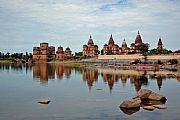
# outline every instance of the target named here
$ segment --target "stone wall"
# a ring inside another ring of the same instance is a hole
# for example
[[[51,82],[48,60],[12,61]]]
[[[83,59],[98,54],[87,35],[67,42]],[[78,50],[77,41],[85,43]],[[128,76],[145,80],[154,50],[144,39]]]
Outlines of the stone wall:
[[[133,55],[99,55],[98,58],[100,60],[109,60],[107,59],[112,60],[131,60],[140,59],[144,59],[144,56],[137,54]],[[163,60],[176,59],[180,60],[180,55],[151,55],[147,56],[147,59],[150,60]]]

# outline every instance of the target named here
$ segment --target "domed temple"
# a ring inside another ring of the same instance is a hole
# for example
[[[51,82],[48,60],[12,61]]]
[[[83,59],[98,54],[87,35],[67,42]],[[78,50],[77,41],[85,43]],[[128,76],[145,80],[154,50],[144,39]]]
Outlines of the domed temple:
[[[91,34],[87,44],[83,45],[83,56],[89,56],[93,57],[98,55],[98,45],[95,45],[91,36]]]
[[[125,39],[123,41],[121,47],[120,47],[116,44],[115,44],[112,34],[111,34],[109,39],[108,44],[104,44],[102,51],[103,55],[115,55],[124,54],[128,54],[130,52],[139,53],[138,46],[139,45],[143,43],[141,37],[140,32],[139,34],[139,30],[134,43],[131,43],[130,49],[129,47],[128,47],[126,42]]]
[[[67,59],[72,57],[72,52],[70,48],[68,46],[65,50],[64,52],[63,50],[63,46],[62,48],[61,46],[57,48],[56,55],[56,59],[60,60]]]

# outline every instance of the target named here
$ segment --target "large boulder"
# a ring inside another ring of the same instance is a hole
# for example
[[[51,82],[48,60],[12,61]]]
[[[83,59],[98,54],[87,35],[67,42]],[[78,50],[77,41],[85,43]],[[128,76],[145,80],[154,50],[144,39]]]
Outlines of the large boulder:
[[[135,97],[135,98],[139,98],[138,97],[142,100],[148,100],[146,99],[151,100],[164,101],[166,101],[166,97],[162,95],[159,94],[147,89],[141,89],[141,91],[140,89]]]
[[[153,92],[151,92],[151,93],[148,97],[149,100],[153,100],[162,101],[166,101],[166,97],[157,93]]]
[[[142,99],[147,99],[151,93],[153,91],[146,89],[142,89],[138,91],[136,97],[138,97]]]
[[[121,103],[120,108],[131,108],[140,107],[141,99],[140,98],[136,98],[134,99],[126,100]]]

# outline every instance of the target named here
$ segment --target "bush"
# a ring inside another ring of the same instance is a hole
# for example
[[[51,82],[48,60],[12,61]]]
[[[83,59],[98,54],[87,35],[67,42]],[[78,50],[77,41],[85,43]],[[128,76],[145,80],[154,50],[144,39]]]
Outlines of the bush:
[[[178,64],[178,60],[176,59],[171,59],[167,62],[170,63],[172,66],[174,64]]]
[[[142,63],[140,59],[135,59],[133,63],[131,64],[135,64]]]
[[[154,62],[161,65],[164,63],[160,60],[156,61],[158,62]]]

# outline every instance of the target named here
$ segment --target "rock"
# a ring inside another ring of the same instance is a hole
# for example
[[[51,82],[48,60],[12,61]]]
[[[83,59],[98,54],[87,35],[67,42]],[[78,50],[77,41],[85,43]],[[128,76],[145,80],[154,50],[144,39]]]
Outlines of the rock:
[[[141,91],[140,89],[135,97],[136,99],[138,97],[142,100],[148,100],[146,99],[150,100],[154,100],[166,102],[166,100],[165,96],[159,94],[147,89],[141,89]]]
[[[37,102],[39,103],[42,104],[49,104],[50,100],[49,100],[45,98],[46,99],[41,99]]]
[[[124,108],[120,107],[120,108],[123,112],[124,113],[128,115],[130,115],[140,110],[140,107],[128,108]]]
[[[156,108],[152,106],[144,106],[143,109],[152,111],[153,110]]]
[[[153,105],[153,107],[160,109],[166,109],[168,107],[164,104],[160,105]]]
[[[154,92],[151,92],[151,93],[148,97],[149,100],[153,100],[162,101],[166,101],[166,100],[165,96],[159,94]]]
[[[99,90],[104,90],[100,88],[95,89],[101,91]]]
[[[137,99],[132,99],[123,101],[123,103],[121,103],[120,107],[123,108],[131,108],[140,107],[141,100],[139,99],[141,98],[135,98]]]
[[[142,99],[147,99],[151,93],[153,91],[146,89],[143,89],[139,90],[136,96],[136,97],[140,97]]]

